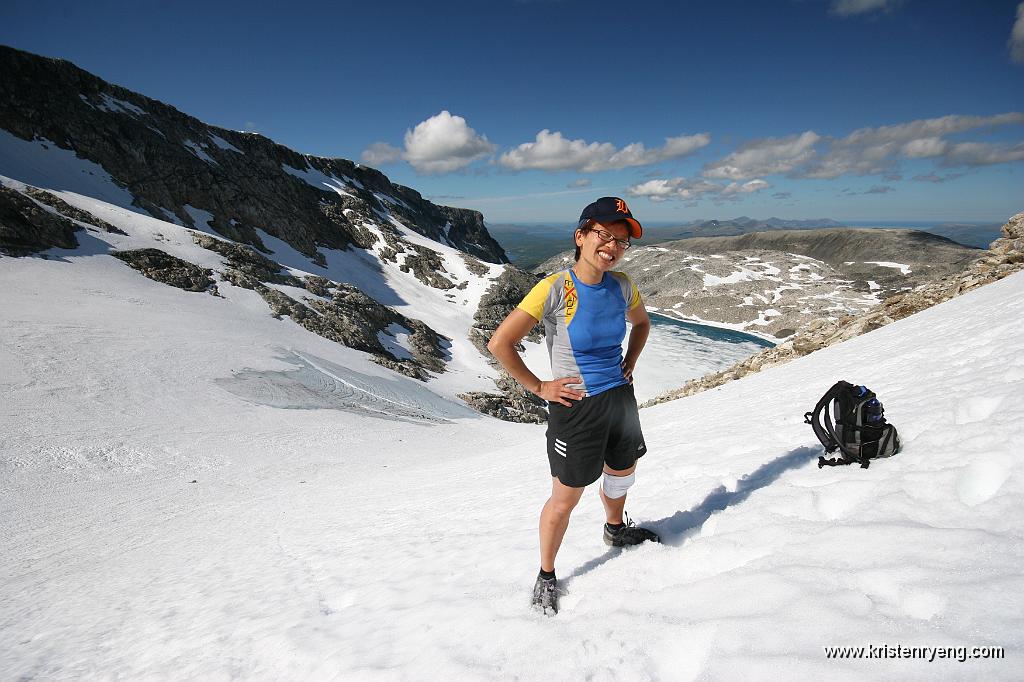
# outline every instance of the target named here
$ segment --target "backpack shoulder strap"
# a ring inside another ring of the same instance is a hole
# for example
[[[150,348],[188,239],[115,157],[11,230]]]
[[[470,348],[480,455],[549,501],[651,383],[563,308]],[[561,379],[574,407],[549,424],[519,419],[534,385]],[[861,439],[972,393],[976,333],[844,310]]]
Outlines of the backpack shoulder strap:
[[[841,380],[832,386],[819,400],[812,411],[805,413],[805,423],[810,424],[819,440],[825,448],[826,452],[831,453],[841,446],[835,436],[834,424],[827,408],[830,403],[837,398],[840,393],[848,388],[851,384]],[[824,413],[825,424],[822,424],[821,417]]]

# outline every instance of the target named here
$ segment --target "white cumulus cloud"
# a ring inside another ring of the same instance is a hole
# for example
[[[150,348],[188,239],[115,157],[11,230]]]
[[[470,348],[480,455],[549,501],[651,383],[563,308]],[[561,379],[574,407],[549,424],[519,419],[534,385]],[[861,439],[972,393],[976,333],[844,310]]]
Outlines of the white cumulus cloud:
[[[1024,64],[1024,1],[1017,6],[1017,17],[1012,29],[1010,39],[1008,45],[1010,52],[1011,58],[1015,63]]]
[[[903,158],[935,158],[941,165],[982,165],[1012,161],[1015,155],[1012,148],[992,145],[975,146],[971,143],[951,144],[943,137],[978,129],[1012,125],[1024,125],[1024,113],[1013,112],[989,116],[952,115],[930,119],[921,119],[901,124],[858,129],[845,137],[832,141],[829,151],[800,173],[805,177],[829,179],[849,174],[856,175],[884,174]]]
[[[965,142],[953,145],[943,157],[943,166],[980,166],[1014,162],[1024,160],[1024,143],[1019,143],[1015,145],[1000,145],[988,143]]]
[[[362,163],[372,166],[386,165],[402,159],[402,150],[389,144],[382,142],[375,142],[362,152],[360,159]]]
[[[582,172],[591,172],[647,165],[688,155],[710,143],[710,137],[707,133],[666,138],[665,146],[649,149],[642,143],[632,143],[620,149],[607,142],[587,142],[581,139],[567,139],[561,132],[544,129],[537,134],[534,141],[521,144],[500,156],[499,164],[513,170],[524,170],[535,169],[551,171],[574,170]]]
[[[636,197],[644,197],[654,202],[660,202],[672,200],[692,201],[707,197],[718,199],[738,199],[741,195],[754,193],[770,187],[769,183],[762,179],[755,179],[744,183],[732,182],[726,185],[716,183],[703,179],[690,179],[681,177],[663,179],[653,179],[627,188],[627,194]]]
[[[465,119],[445,110],[421,122],[405,132],[403,149],[384,142],[376,142],[368,146],[362,153],[360,158],[363,163],[373,166],[385,165],[403,159],[420,173],[433,174],[447,173],[459,170],[482,158],[492,155],[498,147],[468,125]]]
[[[723,189],[721,193],[724,196],[729,196],[737,194],[748,194],[760,191],[769,187],[771,185],[762,179],[756,179],[741,184],[736,182],[732,182]]]
[[[1020,161],[1024,145],[1017,143],[982,143],[968,140],[957,142],[946,139],[952,135],[961,135],[975,130],[1024,125],[1024,113],[1012,112],[988,116],[952,115],[885,126],[860,128],[841,138],[825,138],[811,131],[780,138],[765,138],[748,142],[722,159],[705,165],[702,173],[707,178],[739,181],[776,174],[797,178],[832,179],[847,175],[879,175],[891,179],[899,177],[895,169],[902,160],[931,159],[940,166],[978,166]]]
[[[446,110],[421,122],[405,133],[403,158],[419,172],[432,174],[452,172],[461,169],[478,160],[493,154],[497,147],[469,126],[463,117],[452,114]]]
[[[814,145],[822,138],[811,130],[800,134],[782,138],[767,138],[747,143],[723,159],[705,166],[703,173],[706,177],[723,179],[740,180],[757,176],[789,173],[806,163],[815,155]]]
[[[946,142],[940,138],[934,137],[929,137],[912,140],[904,144],[901,151],[906,156],[910,158],[925,158],[939,156],[945,152],[948,146]]]
[[[616,150],[610,143],[587,143],[583,140],[571,140],[564,138],[560,132],[554,132],[544,129],[538,133],[534,142],[524,143],[500,156],[499,163],[508,168],[516,170],[535,169],[553,171],[575,169],[591,172],[599,169],[601,160],[610,157]]]

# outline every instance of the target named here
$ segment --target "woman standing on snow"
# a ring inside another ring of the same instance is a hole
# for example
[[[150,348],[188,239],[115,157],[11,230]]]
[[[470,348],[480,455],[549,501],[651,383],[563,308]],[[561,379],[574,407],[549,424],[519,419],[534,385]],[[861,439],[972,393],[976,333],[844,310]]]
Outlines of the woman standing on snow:
[[[658,542],[658,535],[623,519],[626,494],[633,481],[637,461],[646,451],[632,384],[632,372],[650,331],[650,320],[635,286],[624,273],[611,270],[630,245],[630,238],[640,239],[643,230],[621,198],[603,197],[583,209],[575,234],[575,265],[542,280],[504,320],[487,346],[511,376],[532,392],[549,402],[547,446],[553,489],[542,510],[540,520],[541,569],[533,590],[533,605],[549,616],[558,612],[558,593],[553,564],[572,513],[586,486],[603,476],[600,494],[606,513],[603,541],[610,546],[634,545],[649,540]],[[527,367],[515,347],[539,321],[543,321],[554,381],[542,381]],[[625,357],[621,354],[627,320],[633,325]]]

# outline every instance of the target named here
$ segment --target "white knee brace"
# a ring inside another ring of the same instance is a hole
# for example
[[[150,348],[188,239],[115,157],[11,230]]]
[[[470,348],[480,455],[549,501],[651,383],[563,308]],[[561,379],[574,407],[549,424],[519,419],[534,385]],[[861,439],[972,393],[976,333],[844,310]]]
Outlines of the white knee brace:
[[[628,489],[632,486],[635,481],[635,471],[625,476],[614,476],[605,472],[603,476],[603,481],[602,485],[604,493],[607,498],[614,499],[621,498],[627,494]]]

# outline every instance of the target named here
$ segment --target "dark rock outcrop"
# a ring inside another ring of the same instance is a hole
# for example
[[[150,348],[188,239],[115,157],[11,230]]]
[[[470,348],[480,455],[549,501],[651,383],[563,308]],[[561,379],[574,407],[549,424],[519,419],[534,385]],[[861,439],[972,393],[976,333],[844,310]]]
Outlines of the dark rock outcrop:
[[[215,252],[225,257],[230,268],[238,273],[232,275],[233,280],[255,282],[268,282],[305,288],[305,282],[293,276],[282,274],[280,265],[248,246],[219,239],[203,233],[193,232],[193,238],[196,244],[204,248]],[[252,285],[244,288],[254,288]]]
[[[85,211],[74,207],[50,192],[29,186],[25,189],[25,194],[37,201],[53,208],[61,215],[97,228],[106,232],[124,235],[123,231]]]
[[[481,298],[474,319],[474,325],[470,331],[470,339],[483,355],[493,362],[492,357],[486,346],[497,327],[539,281],[539,277],[508,265],[502,274],[494,281]],[[540,338],[540,326],[533,329],[527,338],[537,342]]]
[[[301,302],[272,287],[250,281],[251,287],[265,299],[275,317],[287,316],[308,330],[330,340],[370,354],[377,363],[416,379],[424,380],[428,379],[427,371],[444,372],[446,338],[439,335],[420,321],[408,318],[390,308],[383,306],[353,287],[339,283],[330,283],[334,293],[329,301],[315,299]],[[399,358],[384,347],[379,336],[395,323],[408,331],[412,358]]]
[[[539,280],[536,276],[508,265],[504,272],[498,277],[481,298],[470,333],[470,339],[492,366],[499,369],[499,378],[495,381],[499,393],[473,392],[458,396],[480,412],[508,421],[528,423],[541,423],[547,420],[546,402],[540,398],[526,390],[500,367],[487,348],[487,344],[498,326]],[[533,341],[540,341],[540,328],[538,324],[527,337]]]
[[[410,245],[412,253],[407,253],[403,264],[398,267],[404,272],[411,272],[422,282],[434,288],[445,290],[455,288],[455,284],[441,273],[446,273],[440,253],[419,245]]]
[[[482,413],[507,421],[521,423],[546,423],[548,415],[545,402],[536,396],[527,392],[510,376],[502,370],[499,380],[496,383],[501,393],[475,392],[464,393],[457,396],[474,409]]]
[[[22,193],[4,186],[0,186],[0,253],[12,256],[23,256],[56,247],[68,249],[76,248],[79,244],[74,234],[80,227],[71,220],[46,210]]]
[[[115,251],[111,254],[140,272],[148,278],[186,291],[199,292],[215,290],[215,282],[211,276],[213,271],[200,267],[155,248],[147,248],[136,250]]]

